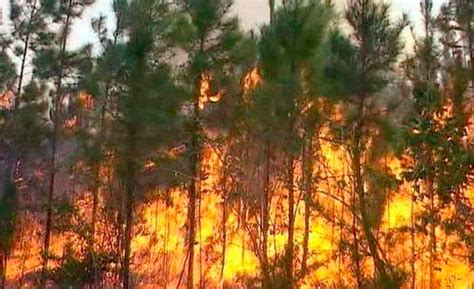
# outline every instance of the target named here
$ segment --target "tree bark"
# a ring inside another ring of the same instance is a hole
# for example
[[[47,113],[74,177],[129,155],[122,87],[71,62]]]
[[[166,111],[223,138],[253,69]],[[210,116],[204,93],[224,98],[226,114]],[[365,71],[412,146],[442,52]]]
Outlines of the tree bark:
[[[69,28],[70,28],[72,12],[73,0],[69,0],[66,15],[66,20],[64,26],[64,30],[61,41],[60,61],[56,89],[56,96],[53,102],[52,112],[53,132],[51,141],[52,143],[50,161],[49,159],[50,177],[48,186],[47,209],[45,231],[45,237],[43,247],[44,256],[43,257],[41,285],[46,289],[47,278],[46,274],[48,269],[48,264],[50,243],[52,227],[52,216],[53,212],[52,209],[55,185],[56,169],[56,156],[59,127],[59,115],[63,91],[62,90],[62,85],[64,65],[65,65],[64,60]]]
[[[28,52],[31,33],[32,23],[34,15],[36,11],[36,8],[37,0],[34,0],[33,3],[28,23],[28,28],[27,32],[25,36],[25,40],[23,50],[20,67],[20,72],[18,76],[18,84],[17,91],[14,102],[14,109],[16,110],[19,108],[22,88],[26,63],[27,55]]]
[[[426,183],[427,183],[427,187],[429,198],[429,211],[430,219],[429,242],[429,289],[433,289],[437,287],[435,269],[436,255],[436,236],[435,209],[434,192],[433,187],[433,183],[431,179],[428,179]]]
[[[226,233],[227,227],[227,223],[226,225],[227,219],[227,206],[225,197],[223,197],[222,200],[222,228],[222,251],[221,268],[220,277],[221,283],[222,283],[224,279],[224,275],[226,260],[227,239],[227,231]]]
[[[415,240],[416,242],[415,235],[415,196],[413,191],[411,198],[411,226],[410,230],[411,236],[411,289],[416,289],[416,273],[415,269],[416,255],[416,245]]]
[[[307,268],[307,261],[309,253],[309,238],[310,228],[311,210],[313,175],[313,161],[312,163],[313,154],[312,135],[308,136],[306,141],[307,143],[305,147],[303,147],[303,156],[302,160],[303,164],[303,171],[304,193],[304,227],[303,246],[303,250],[301,270],[303,275],[306,274]]]
[[[95,242],[96,228],[99,200],[100,178],[100,164],[95,164],[93,169],[94,181],[93,179],[94,184],[92,190],[92,209],[91,226],[91,230],[89,244],[89,254],[91,254],[93,263],[92,265],[94,270],[93,287],[95,289],[99,289],[98,279],[99,281],[99,274],[95,257]]]
[[[269,4],[270,18],[270,23],[273,23],[275,16],[275,0],[269,0]]]
[[[270,143],[267,139],[265,142],[265,162],[264,183],[262,203],[261,210],[261,218],[262,226],[261,237],[262,247],[262,267],[263,275],[262,284],[262,288],[265,289],[269,288],[270,284],[270,278],[268,254],[268,241],[269,219],[269,212],[270,190],[270,178],[271,154]]]
[[[294,209],[295,205],[294,194],[294,158],[292,154],[288,155],[287,172],[287,178],[288,200],[288,235],[286,253],[286,264],[287,284],[288,284],[287,288],[293,288],[294,286],[293,265],[294,267],[294,231],[295,213]]]
[[[190,165],[191,177],[190,186],[188,192],[188,231],[187,250],[188,254],[187,281],[187,289],[193,289],[194,285],[194,250],[196,235],[196,211],[197,199],[199,196],[200,171],[201,165],[200,157],[201,153],[201,136],[200,119],[199,96],[199,91],[201,83],[202,75],[200,75],[197,80],[196,85],[196,90],[194,98],[193,121],[192,119],[191,134],[190,157]],[[203,51],[204,39],[201,40],[200,50]]]
[[[127,174],[126,187],[125,210],[125,230],[124,251],[124,255],[122,279],[122,284],[124,289],[130,289],[130,274],[131,252],[131,246],[133,223],[133,214],[135,198],[136,183],[135,170],[135,166],[134,162],[130,158],[134,157],[135,145],[135,139],[133,131],[130,136],[132,141],[131,152],[128,154],[129,158],[127,162]]]
[[[351,226],[352,231],[353,243],[354,249],[353,254],[355,269],[355,274],[357,286],[358,289],[362,289],[363,287],[363,279],[360,262],[359,237],[358,238],[357,213],[357,206],[355,188],[354,191],[351,197],[352,207],[352,228]]]
[[[380,281],[388,288],[394,288],[395,285],[391,275],[388,270],[384,260],[381,257],[379,253],[379,249],[376,238],[373,234],[368,215],[366,206],[368,199],[367,201],[364,185],[361,160],[362,156],[362,136],[363,124],[362,120],[363,112],[363,102],[362,100],[359,109],[360,119],[356,127],[354,138],[354,144],[352,152],[352,161],[355,184],[355,191],[357,196],[362,228],[371,256],[373,260],[377,275],[380,277]]]
[[[7,264],[8,258],[6,253],[4,252],[3,251],[1,256],[0,254],[0,287],[1,289],[5,289],[6,287],[6,278]]]

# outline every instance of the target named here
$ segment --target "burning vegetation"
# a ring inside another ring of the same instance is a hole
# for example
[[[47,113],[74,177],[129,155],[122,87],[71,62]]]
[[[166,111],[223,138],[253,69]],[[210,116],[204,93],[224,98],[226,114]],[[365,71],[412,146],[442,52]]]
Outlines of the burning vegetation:
[[[340,33],[331,2],[289,0],[275,6],[270,0],[270,20],[257,35],[244,34],[230,12],[231,1],[184,1],[173,4],[150,0],[112,1],[116,25],[110,32],[103,17],[92,22],[103,50],[94,57],[89,46],[76,51],[68,50],[71,27],[93,1],[12,1],[10,16],[14,30],[6,36],[0,57],[0,113],[0,288],[260,288],[264,289],[317,288],[430,288],[470,289],[474,284],[474,193],[472,137],[473,72],[472,47],[472,4],[468,1],[448,1],[435,18],[430,0],[420,1],[425,32],[415,40],[415,53],[400,61],[403,48],[400,37],[409,22],[391,20],[389,5],[370,0],[348,0],[344,18],[350,29]],[[14,62],[6,51],[14,47],[19,51]],[[175,66],[175,54],[187,60]],[[30,65],[35,73],[26,77]]]

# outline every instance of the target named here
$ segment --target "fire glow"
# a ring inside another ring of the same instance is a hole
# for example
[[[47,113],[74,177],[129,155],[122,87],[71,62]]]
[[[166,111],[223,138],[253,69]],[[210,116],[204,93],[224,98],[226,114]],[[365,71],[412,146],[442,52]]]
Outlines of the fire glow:
[[[249,213],[244,201],[224,199],[222,183],[227,181],[222,173],[221,151],[207,145],[202,152],[201,175],[205,176],[199,182],[201,195],[198,201],[194,275],[197,288],[230,288],[226,284],[245,284],[257,278],[260,267],[258,257],[254,249],[256,236],[252,226],[259,226],[256,216]],[[348,234],[342,223],[351,221],[352,215],[345,204],[350,198],[350,191],[343,185],[348,182],[349,161],[347,152],[324,140],[319,140],[321,162],[313,166],[312,170],[320,175],[322,180],[314,188],[316,198],[322,207],[321,212],[314,210],[310,217],[310,228],[308,248],[310,273],[297,284],[299,288],[328,288],[336,281],[351,285],[352,279],[350,257],[340,251],[338,245]],[[132,243],[132,268],[134,284],[139,288],[176,288],[184,287],[182,279],[186,261],[186,244],[187,200],[185,188],[176,187],[166,191],[155,192],[157,196],[166,195],[166,201],[156,198],[142,204],[137,208],[139,216],[135,225]],[[22,216],[21,230],[8,266],[7,279],[24,288],[32,288],[29,276],[41,267],[41,223],[31,215]],[[286,243],[286,217],[288,193],[281,180],[273,179],[270,206],[271,223],[268,239],[268,254],[271,261],[283,255]],[[470,267],[460,259],[455,257],[454,251],[463,254],[457,249],[449,250],[450,240],[455,238],[438,233],[438,238],[444,239],[448,247],[440,255],[442,261],[438,262],[437,270],[438,288],[469,288],[474,275]],[[405,182],[398,191],[390,192],[380,230],[386,232],[395,231],[411,225],[413,212],[417,212],[417,205],[413,208],[411,186]],[[396,234],[398,240],[382,239],[379,243],[387,249],[389,259],[409,271],[411,254],[409,232]],[[298,185],[295,195],[296,202],[295,237],[295,267],[301,263],[304,226],[303,192]],[[427,287],[428,254],[425,247],[427,236],[417,235],[415,240],[416,262],[416,284],[422,288]],[[55,234],[51,244],[51,254],[59,256],[66,253],[70,234]],[[84,191],[75,200],[84,219],[90,221],[91,204],[90,192]],[[202,85],[199,109],[205,109],[205,103],[219,101],[221,93],[210,97],[206,96],[210,90],[210,76],[206,76]],[[108,243],[110,229],[103,218],[98,224],[96,238],[97,244]],[[386,156],[386,166],[401,181],[401,162],[393,156]],[[245,89],[249,90],[260,82],[257,71],[253,69],[245,79]],[[113,172],[105,163],[100,174],[103,186],[112,178]],[[371,263],[367,257],[362,263],[364,272],[369,275],[373,271]],[[301,182],[302,169],[300,158],[296,167],[296,182]],[[143,164],[144,170],[152,170],[158,165],[150,160]],[[179,147],[171,151],[178,155],[183,149]],[[88,107],[93,100],[89,97],[84,100]],[[100,197],[100,207],[106,206],[104,198]],[[75,125],[75,120],[66,123],[67,128]],[[340,118],[339,108],[335,107],[335,116]],[[466,192],[472,198],[472,187]],[[322,132],[329,135],[329,130],[325,127]],[[59,265],[52,261],[52,267]]]

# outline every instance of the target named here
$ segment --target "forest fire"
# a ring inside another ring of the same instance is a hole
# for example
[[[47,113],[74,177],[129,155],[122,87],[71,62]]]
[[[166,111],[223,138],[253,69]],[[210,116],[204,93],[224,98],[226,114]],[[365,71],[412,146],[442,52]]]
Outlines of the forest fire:
[[[88,0],[54,2],[12,0],[11,24],[22,31],[8,32],[16,49],[14,57],[0,49],[0,89],[8,92],[13,83],[17,92],[0,94],[0,289],[14,288],[233,289],[349,289],[473,289],[474,283],[474,154],[472,144],[473,55],[458,43],[474,43],[471,13],[464,1],[449,1],[434,19],[431,0],[420,0],[425,32],[415,43],[415,52],[403,63],[402,33],[408,24],[405,18],[394,21],[388,5],[372,0],[348,0],[344,18],[348,31],[338,27],[333,18],[341,18],[329,1],[269,1],[269,22],[262,25],[259,34],[244,32],[229,12],[231,1],[178,1],[172,5],[159,1],[132,0],[111,5],[115,26],[110,31],[102,17],[91,22],[98,42],[71,52],[70,31],[94,1]],[[25,75],[26,66],[33,66],[34,75]],[[94,45],[101,45],[98,54],[91,53]],[[50,33],[49,41],[38,41]]]
[[[221,164],[217,152],[211,148],[207,148],[204,152],[202,167],[208,178],[201,183],[202,193],[198,213],[199,219],[197,247],[196,278],[206,288],[217,288],[244,278],[254,278],[260,266],[252,248],[252,234],[245,223],[256,222],[240,208],[238,203],[227,203],[226,230],[226,240],[222,240],[223,204],[221,188]],[[140,207],[142,221],[137,226],[135,236],[132,243],[133,258],[132,267],[137,277],[137,288],[175,288],[178,284],[186,256],[183,252],[185,237],[186,209],[183,191],[177,188],[167,192],[169,201],[152,201]],[[311,218],[312,227],[309,238],[310,262],[316,266],[313,272],[301,281],[300,288],[313,288],[315,280],[320,284],[330,284],[336,280],[351,280],[350,265],[346,257],[338,254],[337,242],[344,236],[344,230],[335,223],[329,226],[324,215],[314,212]],[[40,235],[41,225],[26,216],[19,242],[11,257],[6,278],[28,285],[28,275],[37,271],[41,263],[40,253],[41,247],[40,239],[29,236]],[[441,234],[437,237],[445,242],[447,247],[442,255],[443,263],[439,265],[437,275],[440,282],[439,288],[468,288],[473,277],[469,266],[453,256],[445,253],[451,252],[449,242],[456,239]],[[387,202],[386,212],[381,223],[383,230],[396,231],[411,226],[411,193],[408,185],[403,185],[403,191]],[[275,219],[269,238],[269,256],[272,258],[284,251],[285,246],[284,217],[281,213],[287,193],[284,189],[277,189],[274,193],[270,213]],[[334,197],[324,194],[319,195],[319,200],[331,215],[331,220],[350,218],[350,214],[338,199],[342,200],[350,198],[340,185],[341,180],[334,177],[319,184],[321,190],[328,191]],[[323,157],[327,162],[324,168],[315,168],[315,170],[325,169],[324,175],[331,176],[343,176],[347,165],[344,152],[334,149],[330,143],[322,143]],[[382,240],[382,246],[390,246],[388,253],[391,260],[408,268],[410,264],[410,242],[408,237],[400,240]],[[426,275],[428,262],[424,247],[426,243],[425,237],[416,237],[416,256],[417,284],[422,287],[427,285]],[[67,233],[54,236],[51,247],[53,254],[60,256],[67,251],[69,238]],[[301,244],[304,226],[302,206],[297,211],[295,228],[298,244]],[[77,204],[84,217],[89,216],[91,202],[82,203],[79,198]],[[400,169],[400,164],[394,159],[387,164],[395,172]],[[371,266],[368,262],[364,266],[369,273]],[[107,238],[99,232],[97,239]],[[296,198],[301,199],[302,192],[298,192]],[[225,256],[221,255],[225,246]],[[462,249],[455,254],[463,254]],[[282,186],[275,184],[276,189]]]

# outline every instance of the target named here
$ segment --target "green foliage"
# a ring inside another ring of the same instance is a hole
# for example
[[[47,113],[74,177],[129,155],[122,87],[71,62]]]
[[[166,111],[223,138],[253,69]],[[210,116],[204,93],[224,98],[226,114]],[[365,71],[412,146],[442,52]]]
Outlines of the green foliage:
[[[331,32],[328,42],[328,54],[324,61],[324,66],[323,77],[328,81],[321,81],[323,95],[338,99],[352,94],[358,80],[358,75],[354,71],[357,61],[357,47],[351,43],[350,39],[341,34],[338,30],[336,30]]]
[[[413,162],[405,168],[404,178],[413,183],[416,189],[417,198],[418,202],[431,202],[431,198],[436,200],[434,204],[423,211],[418,218],[419,222],[418,231],[428,234],[425,226],[431,225],[432,230],[440,225],[449,234],[456,233],[467,246],[469,252],[473,251],[472,246],[473,234],[465,233],[465,229],[459,224],[466,224],[466,217],[471,216],[473,211],[472,206],[468,205],[464,193],[468,181],[468,177],[474,165],[472,149],[465,143],[467,120],[465,95],[468,89],[469,73],[457,59],[453,59],[450,52],[453,42],[453,31],[447,21],[455,21],[456,17],[447,14],[446,8],[441,9],[445,17],[438,19],[438,27],[441,33],[441,38],[445,51],[441,53],[433,38],[434,28],[431,22],[431,10],[429,5],[425,12],[426,26],[425,37],[416,42],[415,56],[407,61],[406,70],[408,78],[413,82],[412,99],[413,112],[412,117],[407,123],[404,135],[406,152]],[[453,207],[456,211],[453,217],[442,219],[438,212],[447,207]],[[443,76],[444,90],[437,81],[439,73]],[[460,27],[464,19],[458,18]],[[452,109],[451,113],[447,113],[448,106]],[[419,183],[424,184],[423,189],[419,188]]]
[[[8,256],[12,249],[14,245],[15,235],[15,231],[17,219],[18,211],[18,204],[17,193],[15,184],[11,181],[7,181],[3,192],[0,199],[0,253]]]
[[[37,151],[41,146],[42,142],[49,133],[44,116],[47,106],[41,99],[44,94],[45,87],[39,87],[37,82],[31,81],[24,89],[22,96],[22,106],[11,114],[11,118],[4,126],[0,126],[0,135],[4,136],[0,143],[8,140],[11,144],[15,144],[13,149],[19,156],[26,157],[31,153]]]
[[[102,274],[102,272],[111,270],[110,265],[115,261],[112,256],[107,254],[104,252],[92,252],[81,257],[77,257],[77,253],[73,248],[73,244],[69,242],[65,249],[62,257],[58,259],[59,266],[53,269],[49,270],[48,274],[50,280],[52,280],[58,288],[70,289],[71,288],[83,288],[86,286],[94,284],[94,277],[98,274]]]
[[[12,80],[16,77],[16,72],[13,64],[10,58],[5,51],[0,51],[0,88],[4,89],[7,85],[11,84]]]
[[[283,144],[289,152],[295,153],[298,149],[300,141],[297,135],[288,136],[288,129],[295,129],[295,125],[300,122],[317,126],[315,122],[321,119],[318,109],[315,104],[306,114],[301,113],[309,104],[315,101],[320,88],[321,82],[315,81],[319,73],[320,62],[325,48],[332,12],[329,8],[317,1],[309,1],[299,5],[293,4],[281,8],[276,12],[274,23],[263,27],[261,31],[262,35],[259,44],[261,74],[263,82],[255,91],[249,111],[249,115],[252,125],[266,138],[285,141],[276,141],[276,143]]]

